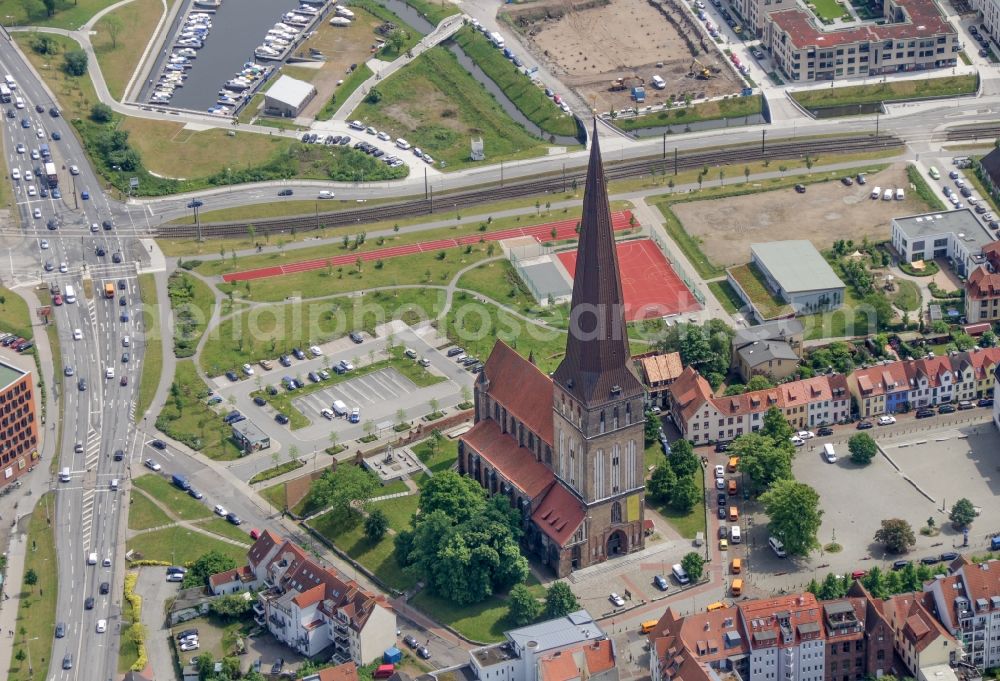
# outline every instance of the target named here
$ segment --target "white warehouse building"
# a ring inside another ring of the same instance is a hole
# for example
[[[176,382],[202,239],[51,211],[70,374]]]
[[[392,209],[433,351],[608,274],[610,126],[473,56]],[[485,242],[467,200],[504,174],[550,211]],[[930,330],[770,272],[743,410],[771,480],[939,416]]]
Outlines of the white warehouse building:
[[[298,116],[317,93],[316,89],[310,83],[292,78],[286,75],[281,75],[265,94],[264,105],[264,113],[268,115],[293,118]]]

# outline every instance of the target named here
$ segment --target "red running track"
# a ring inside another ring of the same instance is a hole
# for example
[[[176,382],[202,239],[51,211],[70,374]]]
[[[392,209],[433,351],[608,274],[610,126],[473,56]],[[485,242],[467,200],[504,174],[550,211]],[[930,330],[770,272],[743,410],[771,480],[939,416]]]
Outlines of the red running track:
[[[626,322],[683,313],[700,309],[700,305],[666,259],[664,255],[651,240],[643,239],[616,244],[624,301]],[[577,256],[575,250],[557,254],[560,260],[570,275],[574,276]]]
[[[349,253],[333,257],[301,261],[288,264],[238,272],[223,275],[223,280],[227,282],[251,280],[325,268],[329,266],[353,265],[359,256],[363,261],[371,261],[430,251],[434,251],[477,243],[481,240],[495,241],[524,236],[530,236],[541,242],[556,240],[575,239],[578,218],[565,220],[526,227],[520,227],[491,232],[473,234],[455,239],[444,239],[390,247],[359,253]],[[613,230],[619,231],[630,228],[631,212],[626,210],[612,213]]]

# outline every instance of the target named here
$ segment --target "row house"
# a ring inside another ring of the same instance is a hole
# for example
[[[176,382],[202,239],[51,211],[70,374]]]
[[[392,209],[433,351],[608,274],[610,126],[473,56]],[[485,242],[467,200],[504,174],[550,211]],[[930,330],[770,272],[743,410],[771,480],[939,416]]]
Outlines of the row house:
[[[696,444],[725,441],[759,430],[765,413],[773,407],[780,409],[795,430],[842,422],[849,418],[851,401],[846,378],[838,373],[785,383],[773,388],[731,396],[715,397],[708,382],[693,367],[686,367],[671,389],[671,416],[683,437]]]
[[[820,603],[812,593],[792,594],[765,599],[744,601],[723,609],[681,617],[669,607],[650,634],[650,672],[652,681],[667,681],[678,677],[688,681],[716,681],[731,672],[744,681],[857,681],[894,673],[893,634],[875,599],[858,583],[845,598]]]
[[[683,369],[679,352],[663,353],[651,352],[632,357],[637,372],[643,381],[646,391],[646,406],[664,408],[668,405],[669,387],[681,373]]]
[[[926,357],[915,360],[885,361],[874,366],[856,370],[847,377],[848,386],[857,406],[859,416],[868,417],[886,413],[894,413],[956,401],[980,399],[992,395],[992,374],[1000,359],[1000,348],[979,348],[965,352],[958,352],[939,357]]]
[[[381,658],[382,652],[396,644],[396,617],[383,596],[362,589],[355,581],[347,579],[335,570],[320,564],[294,543],[265,530],[248,551],[248,566],[210,577],[213,593],[231,593],[235,590],[250,589],[258,590],[258,599],[254,606],[255,622],[266,627],[275,638],[304,656],[313,657],[329,649],[330,655],[362,665]]]
[[[892,629],[894,653],[906,670],[906,676],[922,678],[921,670],[941,666],[953,665],[961,660],[962,653],[960,644],[935,617],[932,611],[934,607],[933,599],[929,593],[916,592],[893,596],[880,602],[880,610]]]
[[[1000,666],[1000,561],[990,560],[976,565],[961,557],[951,565],[951,575],[927,583],[923,589],[932,601],[935,613],[942,626],[958,640],[964,653],[964,661],[982,670]]]

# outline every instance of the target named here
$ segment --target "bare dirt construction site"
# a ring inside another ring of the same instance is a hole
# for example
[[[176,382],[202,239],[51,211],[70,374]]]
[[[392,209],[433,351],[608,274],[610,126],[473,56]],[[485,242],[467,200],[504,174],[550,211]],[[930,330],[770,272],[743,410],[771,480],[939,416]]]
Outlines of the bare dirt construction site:
[[[545,60],[562,81],[574,89],[589,103],[600,111],[619,110],[634,105],[630,97],[630,86],[645,81],[646,106],[662,104],[672,95],[674,99],[709,97],[739,92],[742,83],[715,47],[702,25],[675,0],[656,0],[656,7],[648,0],[593,0],[580,2],[557,0],[524,6],[506,5],[502,11],[508,12],[536,56]],[[714,73],[706,80],[695,79],[695,58]],[[666,88],[658,91],[650,85],[654,73],[666,80]],[[618,78],[626,79],[626,89],[612,92],[611,85]]]
[[[837,239],[849,239],[859,243],[866,237],[876,242],[890,239],[890,220],[894,217],[918,214],[927,211],[927,207],[910,191],[904,164],[899,164],[867,177],[867,184],[847,186],[838,181],[809,184],[805,194],[798,194],[791,188],[727,198],[679,203],[671,207],[688,234],[700,241],[702,250],[714,265],[726,267],[750,261],[750,244],[770,241],[793,239],[808,239],[820,250],[828,249]],[[883,189],[901,187],[907,192],[904,201],[873,200],[869,197],[875,185]]]

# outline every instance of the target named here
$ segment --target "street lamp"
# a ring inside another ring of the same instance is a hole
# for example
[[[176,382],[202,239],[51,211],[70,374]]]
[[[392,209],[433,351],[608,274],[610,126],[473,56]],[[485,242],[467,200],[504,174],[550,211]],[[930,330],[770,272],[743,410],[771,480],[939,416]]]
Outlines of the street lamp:
[[[193,209],[194,217],[196,223],[197,233],[197,241],[202,243],[203,239],[199,213],[199,208],[203,206],[203,201],[195,199],[187,204],[187,207]]]

